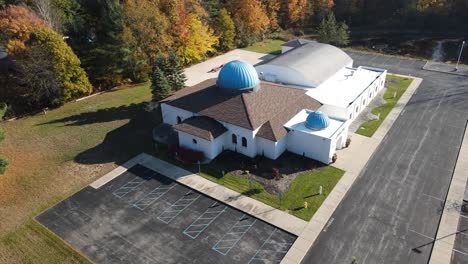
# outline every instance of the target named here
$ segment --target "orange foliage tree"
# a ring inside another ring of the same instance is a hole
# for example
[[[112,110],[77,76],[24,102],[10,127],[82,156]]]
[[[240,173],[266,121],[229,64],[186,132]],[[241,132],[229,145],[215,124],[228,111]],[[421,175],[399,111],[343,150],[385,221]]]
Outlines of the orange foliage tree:
[[[228,1],[225,5],[226,9],[230,12],[237,29],[237,35],[240,39],[241,45],[245,45],[252,44],[255,40],[255,38],[259,36],[265,32],[268,28],[270,22],[267,15],[264,7],[259,0],[234,0]]]
[[[304,20],[306,13],[308,4],[308,0],[287,0],[286,4],[288,19],[290,24],[295,24],[299,22]]]
[[[0,11],[0,39],[3,45],[6,45],[7,51],[11,54],[21,51],[25,49],[25,43],[30,37],[31,33],[35,28],[42,27],[47,27],[47,23],[39,18],[33,13],[27,9],[20,6],[11,5]]]

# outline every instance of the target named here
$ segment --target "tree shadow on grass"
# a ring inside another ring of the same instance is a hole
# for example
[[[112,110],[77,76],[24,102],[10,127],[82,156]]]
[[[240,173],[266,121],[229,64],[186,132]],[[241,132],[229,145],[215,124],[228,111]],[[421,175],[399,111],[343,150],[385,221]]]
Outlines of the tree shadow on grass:
[[[120,120],[129,119],[135,118],[137,113],[139,113],[142,109],[144,112],[144,107],[145,103],[138,104],[133,104],[116,107],[101,109],[91,112],[87,112],[62,118],[39,124],[39,125],[56,124],[63,124],[63,126],[78,126],[90,124],[108,122]]]
[[[55,124],[64,123],[65,126],[75,126],[88,125],[119,120],[129,119],[128,123],[111,131],[107,132],[103,141],[97,145],[80,153],[75,156],[74,161],[81,164],[99,164],[113,162],[120,165],[135,156],[143,152],[150,153],[154,152],[154,146],[152,138],[152,129],[160,123],[160,116],[158,112],[149,112],[145,110],[145,103],[123,106],[104,109],[92,112],[88,112],[48,122],[45,124]]]

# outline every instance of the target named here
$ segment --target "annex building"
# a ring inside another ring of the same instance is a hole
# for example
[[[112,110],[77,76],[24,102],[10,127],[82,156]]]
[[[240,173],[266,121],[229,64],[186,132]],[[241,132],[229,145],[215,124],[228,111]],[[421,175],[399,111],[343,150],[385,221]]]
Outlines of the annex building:
[[[242,61],[232,61],[224,65],[217,79],[210,79],[179,91],[161,103],[163,122],[171,126],[177,133],[179,146],[203,152],[207,159],[213,159],[225,150],[231,150],[252,157],[262,155],[276,160],[285,150],[329,164],[336,150],[345,147],[349,125],[383,87],[386,75],[386,70],[364,67],[353,68],[353,60],[341,50],[333,46],[305,40],[295,40],[284,45],[282,54],[256,67]]]

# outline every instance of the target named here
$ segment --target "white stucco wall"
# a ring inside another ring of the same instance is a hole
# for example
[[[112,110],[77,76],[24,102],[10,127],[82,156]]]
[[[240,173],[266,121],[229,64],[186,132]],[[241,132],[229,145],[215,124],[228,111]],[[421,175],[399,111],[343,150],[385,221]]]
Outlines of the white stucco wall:
[[[161,103],[161,108],[163,123],[173,125],[177,124],[177,117],[180,117],[182,121],[188,118],[197,115],[193,113],[179,108],[177,108],[163,103],[162,105]]]
[[[212,141],[206,140],[189,134],[184,132],[178,131],[179,139],[179,145],[186,148],[194,150],[203,152],[206,158],[211,159],[215,158],[222,152],[222,148],[224,139],[224,135],[217,138]],[[196,140],[196,144],[192,141],[195,139]]]
[[[358,115],[363,111],[375,97],[384,87],[386,78],[387,71],[384,71],[375,81],[370,84],[352,104],[348,106],[346,110],[348,114],[348,119],[355,120]]]
[[[259,137],[256,138],[257,148],[257,154],[259,155],[263,155],[268,158],[275,160],[276,159],[283,154],[286,149],[286,138],[288,137],[284,137],[277,142],[276,142]]]
[[[290,152],[316,160],[320,161],[328,165],[331,161],[331,158],[335,150],[332,150],[332,140],[315,136],[316,135],[306,133],[299,131],[290,131],[287,136],[287,148]]]

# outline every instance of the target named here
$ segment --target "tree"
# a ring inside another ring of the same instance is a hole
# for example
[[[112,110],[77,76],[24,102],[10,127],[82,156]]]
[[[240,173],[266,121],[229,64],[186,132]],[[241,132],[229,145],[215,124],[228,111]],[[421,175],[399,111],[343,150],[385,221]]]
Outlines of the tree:
[[[221,51],[228,51],[233,49],[235,44],[234,42],[235,38],[235,29],[236,31],[235,25],[228,12],[224,7],[219,12],[219,13],[215,20],[216,31],[219,36],[219,40],[218,49]]]
[[[226,2],[225,7],[230,13],[235,24],[237,32],[236,31],[237,40],[240,46],[246,46],[252,44],[264,33],[265,33],[269,26],[269,20],[265,8],[261,4],[260,0],[233,0]]]
[[[280,0],[262,0],[262,5],[264,8],[268,17],[271,29],[274,30],[278,29],[279,25],[278,18],[278,13],[281,8],[281,4]]]
[[[0,158],[0,175],[5,173],[8,162],[7,160],[1,157]],[[4,118],[3,117],[6,111],[7,107],[8,106],[4,103],[0,103],[0,120]],[[4,140],[5,136],[3,130],[0,129],[0,143]]]
[[[184,64],[188,64],[202,60],[204,56],[211,52],[215,51],[215,47],[218,43],[218,39],[214,34],[214,32],[195,15],[189,13],[184,9],[180,9],[179,22],[175,31],[177,33],[176,52]]]
[[[171,52],[171,54],[168,59],[167,61],[168,67],[166,71],[164,73],[167,78],[169,86],[170,86],[172,91],[177,91],[182,89],[185,87],[185,83],[187,79],[182,65],[179,58],[176,54],[175,52]]]
[[[74,98],[84,95],[90,94],[92,91],[92,87],[85,72],[81,67],[81,62],[68,45],[64,41],[61,35],[49,28],[41,27],[36,29],[31,33],[31,37],[27,44],[33,46],[39,46],[39,48],[52,64],[54,74],[60,83],[62,88],[62,92],[55,102],[56,103],[61,104]]]
[[[152,83],[151,87],[152,91],[152,101],[154,102],[158,102],[172,95],[172,91],[169,85],[169,83],[166,77],[161,69],[157,66],[155,66],[153,71],[152,78]]]
[[[123,82],[123,77],[126,73],[124,71],[123,62],[125,53],[122,50],[122,37],[124,22],[122,7],[119,0],[97,0],[95,4],[97,5],[98,13],[99,18],[94,26],[96,27],[94,36],[92,40],[90,50],[84,61],[91,80],[101,89],[105,89],[110,88]]]
[[[289,24],[293,25],[303,21],[307,10],[308,2],[307,0],[287,0],[286,3],[287,13]]]
[[[31,0],[38,14],[48,25],[50,27],[56,31],[61,31],[62,27],[62,18],[60,14],[60,10],[54,4],[53,0]]]
[[[319,34],[318,38],[320,42],[327,43],[336,44],[337,42],[337,35],[338,31],[336,19],[333,13],[331,11],[326,18],[322,19],[322,20],[320,24],[318,32]]]
[[[349,37],[349,29],[346,23],[342,22],[341,22],[338,28],[337,33],[336,40],[336,44],[339,46],[347,46],[349,43],[350,42]]]
[[[0,44],[5,45],[9,54],[12,55],[16,52],[20,52],[25,49],[25,43],[29,38],[32,30],[38,27],[46,27],[47,23],[39,18],[33,13],[24,7],[11,5],[0,11]]]

